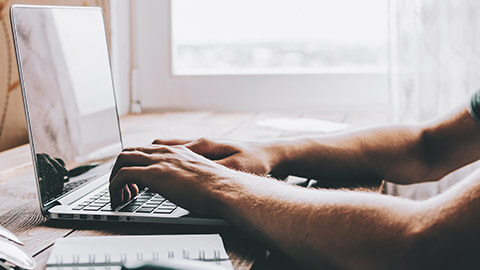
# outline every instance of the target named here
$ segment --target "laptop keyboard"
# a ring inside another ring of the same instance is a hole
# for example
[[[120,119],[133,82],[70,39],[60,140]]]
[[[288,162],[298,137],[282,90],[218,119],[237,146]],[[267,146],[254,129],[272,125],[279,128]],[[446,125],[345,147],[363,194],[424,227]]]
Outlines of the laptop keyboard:
[[[145,213],[168,214],[172,213],[177,207],[177,206],[160,195],[155,193],[144,191],[134,198],[116,210],[118,212]],[[111,210],[109,190],[106,188],[94,196],[80,203],[73,208],[73,210],[92,211],[116,211],[112,208]]]

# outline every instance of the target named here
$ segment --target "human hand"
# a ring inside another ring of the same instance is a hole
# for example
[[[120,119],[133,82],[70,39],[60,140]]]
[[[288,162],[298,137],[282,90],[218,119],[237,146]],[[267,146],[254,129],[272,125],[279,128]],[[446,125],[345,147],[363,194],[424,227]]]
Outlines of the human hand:
[[[66,169],[64,161],[58,158],[54,158],[45,153],[41,153],[36,155],[37,165],[37,169],[39,176],[39,184],[43,195],[42,200],[46,202],[55,197],[63,191],[64,183],[68,181],[68,170]]]
[[[110,179],[110,189],[112,207],[117,207],[121,202],[130,199],[124,195],[126,187],[134,184],[144,187],[148,187],[150,191],[159,193],[179,205],[188,209],[193,212],[208,216],[213,214],[215,193],[222,194],[220,182],[232,176],[235,172],[191,151],[183,145],[171,146],[154,145],[146,147],[127,148],[119,155],[112,171]]]
[[[267,149],[262,143],[246,142],[236,142],[224,140],[214,140],[203,138],[195,140],[169,139],[155,139],[152,144],[173,146],[176,145],[182,145],[194,152],[207,158],[219,164],[235,170],[261,175],[267,175],[272,169],[272,165],[273,157]]]

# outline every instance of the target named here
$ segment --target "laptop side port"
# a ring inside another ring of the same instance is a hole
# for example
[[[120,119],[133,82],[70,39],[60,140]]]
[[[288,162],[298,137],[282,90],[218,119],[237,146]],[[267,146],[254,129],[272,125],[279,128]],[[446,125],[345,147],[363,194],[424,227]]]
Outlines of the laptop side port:
[[[79,214],[80,219],[84,220],[88,219],[88,215],[85,215],[81,214],[80,216]]]
[[[110,221],[119,221],[119,217],[117,216],[107,216],[107,220]]]
[[[102,217],[103,216],[95,215],[93,217],[94,220],[100,220]]]
[[[73,214],[58,214],[58,217],[61,219],[72,219],[74,217]]]

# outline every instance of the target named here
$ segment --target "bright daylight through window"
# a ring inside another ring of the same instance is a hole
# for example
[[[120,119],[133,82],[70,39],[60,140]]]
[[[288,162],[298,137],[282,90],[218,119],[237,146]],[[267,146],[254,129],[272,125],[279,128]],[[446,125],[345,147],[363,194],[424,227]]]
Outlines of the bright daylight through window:
[[[239,1],[222,0],[174,0],[172,4],[172,43],[173,52],[172,71],[176,75],[255,74],[365,72],[370,73],[387,72],[387,8],[388,1],[382,0],[246,0]]]

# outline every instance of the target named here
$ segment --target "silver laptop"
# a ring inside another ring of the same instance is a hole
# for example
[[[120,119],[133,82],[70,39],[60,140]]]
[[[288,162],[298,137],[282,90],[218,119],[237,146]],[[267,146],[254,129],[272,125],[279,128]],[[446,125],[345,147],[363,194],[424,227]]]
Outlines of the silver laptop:
[[[48,218],[57,219],[195,224],[224,225],[226,221],[191,216],[188,211],[177,206],[160,195],[143,190],[136,198],[116,209],[111,209],[108,189],[109,177],[115,159],[122,149],[122,141],[110,63],[104,17],[101,9],[94,7],[70,7],[15,5],[11,7],[11,22],[27,122],[38,191],[42,213]]]

